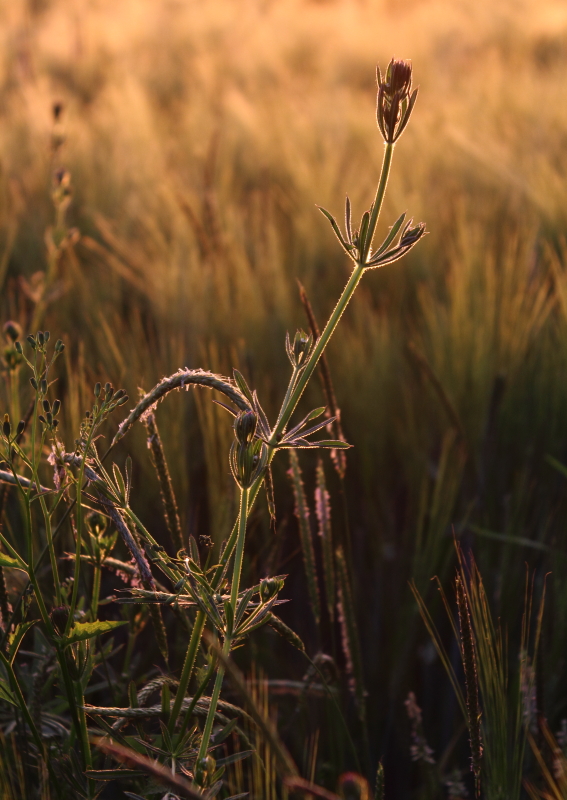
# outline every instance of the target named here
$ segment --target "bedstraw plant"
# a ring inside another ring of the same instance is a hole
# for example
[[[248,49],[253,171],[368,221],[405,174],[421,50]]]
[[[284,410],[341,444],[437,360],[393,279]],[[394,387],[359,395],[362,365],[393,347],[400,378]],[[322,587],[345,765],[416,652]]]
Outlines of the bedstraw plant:
[[[250,516],[262,487],[266,489],[271,514],[275,514],[270,465],[280,450],[289,450],[300,523],[307,515],[297,452],[302,449],[339,451],[350,447],[343,439],[316,437],[339,421],[322,406],[291,421],[343,314],[365,272],[401,259],[425,235],[425,226],[400,215],[378,247],[374,242],[396,145],[409,122],[417,98],[410,62],[392,59],[384,75],[378,70],[377,122],[385,146],[375,198],[356,226],[347,196],[343,231],[332,214],[321,208],[352,265],[350,277],[321,333],[299,331],[285,342],[292,373],[276,420],[270,423],[257,394],[235,368],[232,380],[203,370],[179,370],[142,396],[119,426],[107,452],[102,452],[102,434],[130,400],[124,391],[98,383],[72,448],[65,447],[58,428],[62,402],[57,398],[57,362],[65,347],[41,330],[22,340],[16,325],[5,328],[8,344],[4,357],[10,402],[1,428],[3,503],[7,489],[15,496],[0,532],[0,609],[2,616],[0,699],[9,718],[8,735],[30,739],[23,760],[36,768],[24,777],[29,795],[96,798],[108,780],[125,780],[138,787],[129,797],[141,797],[138,776],[145,773],[173,795],[210,798],[227,794],[227,768],[249,755],[247,725],[255,726],[269,744],[285,793],[297,787],[315,796],[337,797],[303,779],[269,718],[259,710],[230,656],[255,630],[268,624],[303,651],[302,641],[276,616],[285,575],[270,575],[243,589],[243,567]],[[155,414],[156,404],[176,389],[203,386],[224,394],[223,406],[233,417],[234,438],[227,458],[239,495],[238,516],[220,551],[213,545],[203,559],[194,537],[185,538]],[[95,674],[114,698],[113,673],[122,650],[121,675],[129,680],[135,639],[149,622],[166,666],[170,654],[163,615],[174,613],[177,637],[189,635],[179,680],[165,672],[138,690],[130,683],[128,707],[91,705],[86,698],[101,687],[91,683]],[[360,720],[364,720],[364,698],[352,606],[348,560],[340,545],[333,554],[328,493],[321,463],[317,475],[317,517],[325,554],[324,579],[329,617],[334,620],[334,593],[338,591],[343,643],[351,665]],[[122,467],[112,461],[116,446],[138,421],[144,424],[159,481],[171,547],[166,551],[139,517],[131,501],[133,466],[129,457]],[[103,569],[123,575],[130,586],[113,599],[100,597]],[[321,608],[308,528],[304,536],[312,605],[319,623]],[[370,796],[367,782],[360,775],[344,776],[338,789],[343,797]],[[58,172],[56,230],[63,229],[70,177]],[[4,573],[20,575],[18,600],[9,609],[4,588]],[[20,421],[25,382],[20,378],[28,369],[33,401],[28,415]],[[246,710],[221,699],[227,676],[241,697]],[[23,642],[33,639],[36,660],[32,668],[21,659]],[[41,696],[51,690],[57,700],[52,714],[41,713]],[[221,747],[233,733],[239,745],[231,755],[222,756]],[[44,455],[53,470],[53,485],[46,486]],[[323,691],[330,691],[319,665],[313,665]],[[105,619],[118,602],[123,619]],[[380,768],[375,796],[383,797],[383,774]],[[63,539],[74,542],[74,552],[61,552]],[[154,692],[161,695],[157,706],[145,705]],[[49,255],[54,266],[60,257],[59,250]],[[127,641],[119,629],[128,624]],[[138,735],[125,733],[131,725]],[[116,557],[121,547],[127,558]]]

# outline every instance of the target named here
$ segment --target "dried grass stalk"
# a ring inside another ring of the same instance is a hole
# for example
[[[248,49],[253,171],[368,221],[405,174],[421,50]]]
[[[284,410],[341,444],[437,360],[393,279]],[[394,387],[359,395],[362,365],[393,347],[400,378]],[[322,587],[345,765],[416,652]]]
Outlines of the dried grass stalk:
[[[311,605],[317,625],[319,625],[321,616],[320,609],[320,597],[316,567],[315,556],[309,518],[309,510],[297,454],[294,449],[289,449],[290,467],[288,474],[291,478],[295,500],[295,513],[298,520],[301,543]]]
[[[461,576],[457,574],[456,583],[456,594],[461,635],[461,649],[466,687],[466,704],[472,759],[471,768],[475,777],[475,784],[476,796],[480,798],[480,782],[482,751],[481,720],[481,710],[479,700],[478,679],[476,661],[475,643],[466,591]]]
[[[355,697],[360,720],[365,720],[365,694],[362,670],[362,665],[358,629],[355,616],[354,605],[345,556],[343,549],[339,546],[336,552],[336,558],[338,585],[338,601],[337,605],[343,650],[346,662],[347,672],[349,676],[349,686]]]
[[[158,477],[166,524],[176,553],[184,547],[180,519],[172,482],[154,411],[150,411],[143,416],[142,420],[148,432],[148,446],[150,450],[154,466]]]
[[[326,488],[323,460],[319,459],[316,471],[315,509],[318,522],[318,533],[321,540],[323,557],[323,572],[328,611],[331,622],[334,622],[335,598],[336,593],[335,586],[334,552],[332,538],[330,496]]]

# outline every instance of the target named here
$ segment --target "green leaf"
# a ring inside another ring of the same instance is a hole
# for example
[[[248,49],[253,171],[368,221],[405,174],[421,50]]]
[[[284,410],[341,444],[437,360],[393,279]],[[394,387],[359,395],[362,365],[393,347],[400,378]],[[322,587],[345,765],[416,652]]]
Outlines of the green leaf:
[[[391,228],[386,238],[382,244],[378,249],[373,255],[373,258],[381,254],[386,251],[395,238],[397,234],[401,228],[405,220],[406,212],[403,212]]]
[[[97,621],[93,622],[81,623],[76,622],[67,636],[59,638],[62,644],[66,645],[75,643],[89,639],[113,630],[128,623],[127,621]]]
[[[240,391],[249,402],[251,404],[253,404],[253,396],[251,391],[243,375],[235,368],[233,371],[234,378]]]
[[[16,657],[18,650],[25,635],[30,628],[40,620],[32,620],[18,625],[13,633],[9,638],[9,648],[8,657],[11,663],[13,663],[15,657]]]
[[[309,413],[305,419],[306,422],[315,419],[325,412],[326,408],[327,407],[320,407],[313,410]]]
[[[7,682],[0,678],[0,701],[7,702],[13,705],[17,706],[18,704],[14,696],[11,691]]]
[[[142,777],[146,775],[144,772],[135,770],[123,769],[109,769],[105,770],[86,770],[84,774],[89,778],[101,781],[107,781],[128,778]]]
[[[236,763],[252,755],[256,751],[252,750],[248,750],[246,751],[241,751],[220,759],[216,761],[217,766],[226,766],[231,764]]]
[[[348,255],[351,255],[350,251],[351,251],[355,248],[346,241],[343,236],[335,219],[327,210],[320,206],[317,206],[321,212],[325,215],[331,224],[334,232],[343,248]]]
[[[546,455],[545,460],[553,467],[565,477],[567,477],[567,467],[550,455]]]
[[[339,440],[322,440],[311,443],[315,446],[324,448],[339,449],[348,449],[352,447],[352,445],[346,442]]]
[[[13,568],[21,570],[27,573],[27,568],[24,562],[11,557],[4,553],[0,552],[0,566],[3,567]]]

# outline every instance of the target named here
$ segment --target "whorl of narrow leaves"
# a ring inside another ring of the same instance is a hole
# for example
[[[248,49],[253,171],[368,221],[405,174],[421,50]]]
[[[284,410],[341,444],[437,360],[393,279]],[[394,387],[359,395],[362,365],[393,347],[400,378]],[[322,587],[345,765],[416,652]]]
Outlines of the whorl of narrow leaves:
[[[475,777],[476,796],[480,798],[480,784],[481,762],[483,749],[482,744],[480,719],[482,714],[479,701],[478,682],[474,637],[466,592],[461,577],[457,574],[456,583],[456,594],[461,635],[461,650],[466,686],[466,702],[472,759],[471,757],[471,768]]]
[[[341,425],[341,412],[337,403],[327,358],[323,351],[319,363],[319,373],[327,407],[325,414],[328,418],[335,418],[330,424],[334,440],[344,440],[344,434]],[[300,299],[304,308],[314,340],[318,339],[320,335],[319,327],[309,300],[303,285],[299,282]],[[346,454],[344,450],[339,448],[330,450],[331,459],[340,479],[344,477],[346,470]]]
[[[318,533],[321,538],[323,557],[323,571],[328,612],[332,623],[334,620],[335,596],[335,580],[334,557],[332,538],[331,519],[330,496],[326,488],[324,469],[322,460],[320,459],[317,466],[316,473],[315,506],[316,515],[318,522]]]
[[[301,543],[310,599],[313,613],[318,626],[320,622],[320,600],[314,550],[309,519],[309,511],[297,455],[295,449],[290,449],[290,469],[288,473],[291,479],[295,498],[295,513],[298,520]]]
[[[336,552],[337,577],[338,589],[338,601],[337,605],[343,650],[346,662],[347,672],[349,676],[349,687],[355,696],[359,716],[362,721],[365,717],[365,693],[362,672],[362,665],[357,625],[354,613],[354,605],[346,561],[343,550],[340,546]]]

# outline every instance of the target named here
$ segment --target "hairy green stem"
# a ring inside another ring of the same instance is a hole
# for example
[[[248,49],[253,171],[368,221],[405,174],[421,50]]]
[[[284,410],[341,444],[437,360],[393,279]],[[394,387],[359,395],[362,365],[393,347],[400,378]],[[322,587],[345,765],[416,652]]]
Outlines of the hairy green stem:
[[[174,703],[170,715],[168,727],[170,733],[173,733],[177,721],[193,670],[200,641],[205,623],[205,615],[203,611],[199,610],[196,615],[194,626],[186,654]]]
[[[225,671],[223,666],[219,663],[216,677],[201,741],[199,751],[197,758],[197,765],[201,759],[206,757],[212,731]],[[223,656],[228,657],[231,646],[231,638],[227,636],[224,643],[223,650]]]
[[[234,617],[236,613],[243,559],[248,510],[249,487],[241,487],[240,510],[238,524],[238,533],[231,586],[231,594],[230,603]],[[224,667],[219,663],[214,687],[199,750],[198,761],[206,757],[224,676]],[[223,655],[228,658],[231,647],[231,635],[227,633],[223,647]]]
[[[231,604],[234,615],[235,614],[238,600],[239,589],[243,558],[247,519],[248,513],[248,506],[249,488],[241,488],[240,509],[238,529],[238,534],[231,586]]]
[[[371,246],[382,205],[387,185],[395,143],[386,143],[385,148],[381,173],[380,178],[372,208],[367,235],[361,260],[364,264],[369,256]]]

